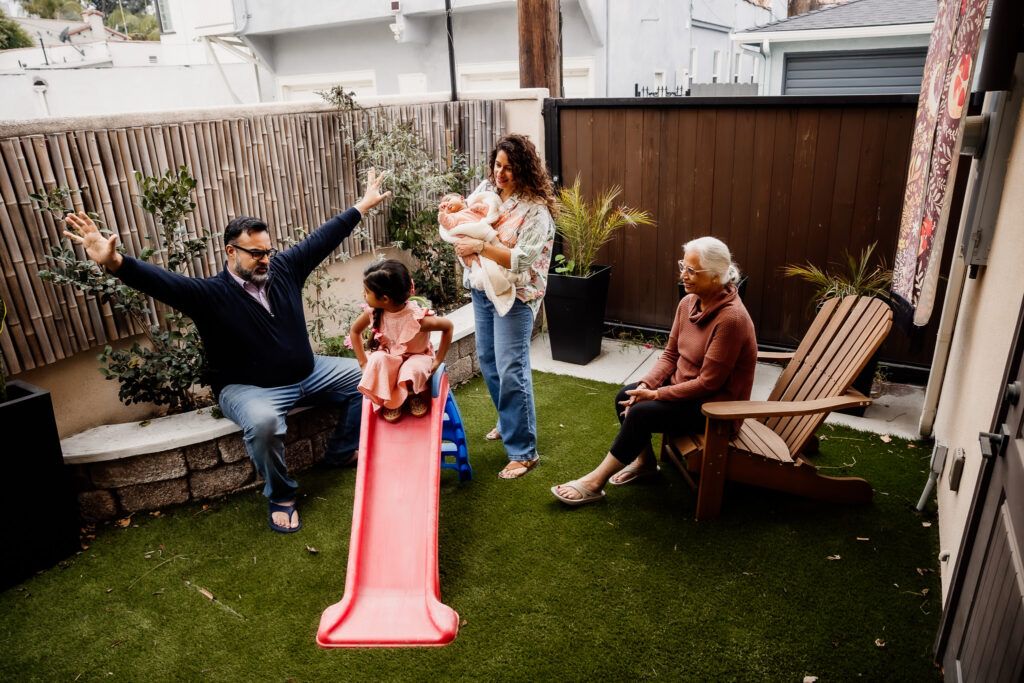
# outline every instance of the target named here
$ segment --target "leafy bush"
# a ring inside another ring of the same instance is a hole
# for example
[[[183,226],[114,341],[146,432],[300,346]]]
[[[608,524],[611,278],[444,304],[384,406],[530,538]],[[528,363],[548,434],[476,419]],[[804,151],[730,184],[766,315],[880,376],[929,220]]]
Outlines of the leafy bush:
[[[621,206],[616,208],[613,203],[622,190],[616,185],[599,194],[594,202],[588,202],[582,197],[579,175],[573,185],[558,191],[559,214],[555,219],[556,227],[562,238],[562,254],[557,255],[555,271],[561,274],[585,277],[590,273],[599,250],[619,229],[633,225],[653,225],[649,212]]]
[[[192,320],[178,311],[164,314],[164,326],[150,325],[147,320],[151,312],[147,298],[140,292],[122,283],[90,260],[80,259],[68,241],[53,247],[48,258],[53,264],[53,269],[40,271],[40,277],[57,285],[69,285],[110,305],[116,316],[132,320],[145,334],[149,343],[147,348],[136,342],[128,349],[115,350],[108,344],[97,358],[101,363],[100,371],[107,379],[119,381],[119,399],[126,404],[145,402],[168,406],[173,410],[190,410],[201,404],[195,388],[203,383],[204,359],[201,340]],[[138,197],[142,208],[155,217],[160,231],[160,248],[146,247],[139,255],[140,260],[148,261],[157,253],[165,254],[166,268],[179,273],[205,250],[208,236],[205,232],[194,238],[189,235],[183,221],[196,205],[189,199],[196,182],[184,165],[176,171],[170,169],[161,177],[146,177],[136,171],[135,176],[141,191]],[[71,197],[76,191],[65,188],[54,188],[29,195],[61,226]],[[104,234],[110,233],[95,213],[88,212]]]
[[[394,246],[410,251],[420,265],[412,274],[417,293],[425,296],[442,309],[460,300],[460,287],[457,277],[456,258],[453,246],[440,238],[437,228],[437,204],[441,196],[450,192],[465,193],[474,181],[482,176],[481,169],[470,165],[466,155],[449,146],[446,166],[432,157],[418,137],[412,123],[392,118],[373,123],[354,99],[354,94],[337,86],[318,95],[341,111],[363,115],[363,134],[348,140],[354,147],[359,167],[360,182],[365,183],[369,167],[388,172],[385,187],[393,192],[386,209],[386,225]]]
[[[887,267],[883,257],[873,268],[870,264],[872,255],[878,243],[874,242],[860,252],[859,257],[855,258],[846,251],[845,256],[846,263],[842,265],[832,264],[833,268],[821,269],[808,262],[801,266],[791,264],[783,267],[784,275],[801,279],[811,284],[814,290],[809,304],[814,307],[831,298],[839,298],[851,295],[862,295],[889,300],[892,280],[892,270]]]

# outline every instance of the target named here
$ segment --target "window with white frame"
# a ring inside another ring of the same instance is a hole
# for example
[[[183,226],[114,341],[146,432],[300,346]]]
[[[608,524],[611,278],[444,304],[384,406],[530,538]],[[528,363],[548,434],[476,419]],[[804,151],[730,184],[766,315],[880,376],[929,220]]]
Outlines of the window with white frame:
[[[734,62],[733,83],[738,83],[740,82],[742,66],[742,53],[737,52],[734,56]]]
[[[359,71],[301,75],[295,76],[280,76],[276,79],[281,101],[321,101],[321,97],[317,93],[321,91],[326,91],[335,86],[340,86],[347,92],[354,92],[356,97],[365,96],[373,96],[377,94],[375,78],[375,72],[371,70]]]
[[[514,90],[519,88],[519,61],[488,62],[457,64],[457,83],[460,91],[485,91]],[[563,97],[570,98],[594,97],[594,57],[571,57],[563,59],[562,69],[563,73]]]
[[[698,48],[694,47],[691,47],[690,52],[690,58],[689,79],[688,86],[693,83],[697,76],[698,58]]]
[[[712,69],[712,83],[717,83],[720,81],[721,65],[721,50],[713,50]]]
[[[666,86],[665,70],[656,70],[653,74],[653,84],[655,88],[660,89]]]
[[[170,0],[156,0],[157,14],[160,32],[165,34],[174,32],[169,5]]]

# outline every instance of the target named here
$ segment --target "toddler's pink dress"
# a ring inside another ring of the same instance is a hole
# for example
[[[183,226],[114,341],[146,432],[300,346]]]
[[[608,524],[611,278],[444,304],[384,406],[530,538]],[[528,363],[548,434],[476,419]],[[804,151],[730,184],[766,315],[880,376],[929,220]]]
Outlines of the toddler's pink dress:
[[[436,356],[427,331],[420,328],[423,317],[434,314],[414,301],[408,301],[403,309],[395,313],[382,312],[379,335],[380,347],[369,354],[358,389],[378,407],[399,408],[410,394],[406,382],[412,382],[412,392],[417,393],[424,391],[430,378],[430,369]]]

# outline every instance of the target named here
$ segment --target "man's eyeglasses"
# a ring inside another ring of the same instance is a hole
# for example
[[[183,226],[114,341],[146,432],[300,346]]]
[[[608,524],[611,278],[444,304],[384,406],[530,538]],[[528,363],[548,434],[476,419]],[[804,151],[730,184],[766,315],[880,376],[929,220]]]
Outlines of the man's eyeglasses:
[[[678,260],[678,266],[681,274],[685,274],[691,276],[691,277],[699,273],[707,272],[707,270],[700,270],[694,269],[686,264],[683,260]]]
[[[273,248],[268,250],[254,249],[248,249],[233,243],[229,245],[244,252],[245,252],[255,259],[261,261],[264,257],[268,257],[272,258],[279,253],[279,249]]]

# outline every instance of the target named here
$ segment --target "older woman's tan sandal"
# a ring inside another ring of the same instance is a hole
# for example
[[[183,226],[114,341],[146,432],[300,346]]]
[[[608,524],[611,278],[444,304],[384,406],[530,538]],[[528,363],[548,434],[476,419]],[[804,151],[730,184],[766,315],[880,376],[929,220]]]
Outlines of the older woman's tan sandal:
[[[497,427],[496,427],[486,434],[485,439],[488,440],[501,440],[501,435]]]

